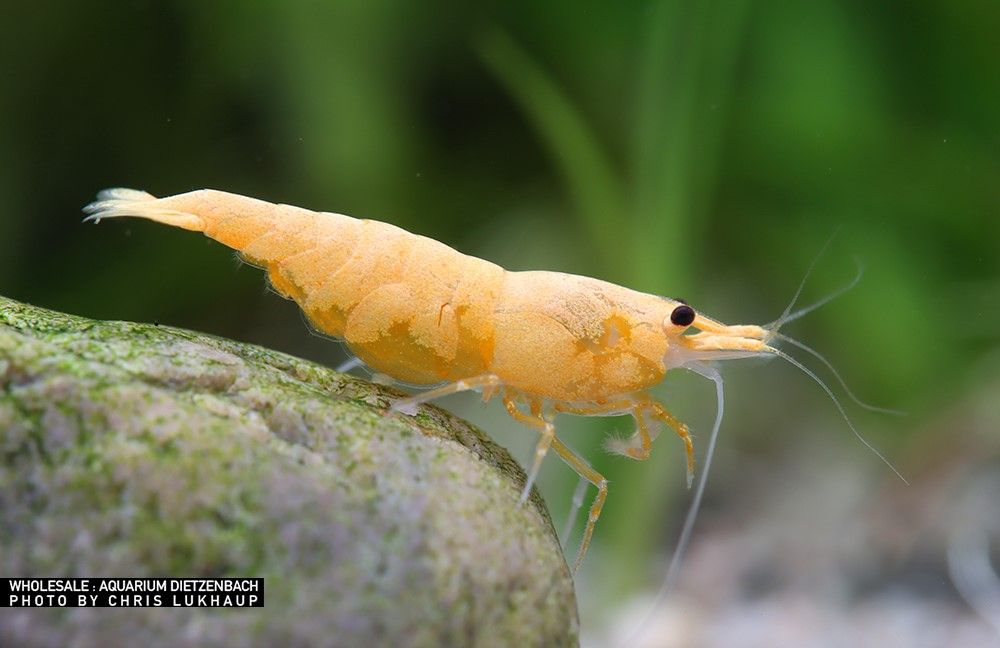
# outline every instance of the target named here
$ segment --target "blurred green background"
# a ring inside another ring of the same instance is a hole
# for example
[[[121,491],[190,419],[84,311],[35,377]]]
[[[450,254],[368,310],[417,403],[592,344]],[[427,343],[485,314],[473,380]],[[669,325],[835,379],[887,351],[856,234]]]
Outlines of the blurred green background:
[[[867,589],[849,575],[840,602],[849,608],[886,584],[919,597],[926,579],[934,596],[969,614],[948,578],[942,546],[917,542],[926,534],[947,539],[946,517],[964,474],[996,470],[1000,332],[1000,12],[996,2],[669,2],[206,2],[3,3],[0,19],[8,28],[0,46],[0,294],[35,304],[90,317],[158,322],[250,341],[334,365],[345,357],[340,345],[310,335],[294,305],[265,290],[263,276],[208,239],[140,221],[82,226],[80,208],[105,186],[135,187],[163,196],[208,186],[291,204],[388,221],[513,269],[552,269],[596,276],[654,293],[679,297],[725,322],[763,323],[776,319],[826,240],[841,228],[805,287],[805,300],[815,300],[851,280],[858,257],[867,273],[852,292],[789,327],[787,332],[827,354],[863,399],[909,412],[902,419],[870,414],[844,400],[854,421],[914,483],[907,490],[858,442],[817,387],[786,364],[755,362],[726,366],[728,401],[719,454],[693,551],[723,532],[753,543],[768,585],[760,595],[738,559],[749,545],[732,540],[734,602],[778,592],[818,593],[817,610],[836,609],[822,594],[773,577],[781,548],[807,536],[839,509],[860,538],[896,538],[856,559],[835,553],[841,528],[830,529],[830,573],[866,573]],[[628,419],[564,419],[559,433],[612,479],[608,503],[579,582],[584,630],[596,644],[615,633],[616,606],[658,586],[686,503],[680,444],[665,433],[644,465],[602,453],[601,438],[630,431]],[[701,454],[714,413],[712,385],[688,375],[669,378],[656,394],[692,425]],[[523,461],[535,441],[492,406],[457,397],[445,404],[487,428]],[[576,477],[552,458],[540,483],[558,527],[567,509]],[[706,582],[693,556],[678,596],[695,601]],[[769,522],[779,500],[806,492],[777,527]],[[890,532],[867,527],[866,517],[897,520]],[[700,609],[713,620],[723,604],[702,601]],[[855,490],[841,497],[832,485],[847,481]],[[581,530],[579,523],[567,543],[571,556]]]

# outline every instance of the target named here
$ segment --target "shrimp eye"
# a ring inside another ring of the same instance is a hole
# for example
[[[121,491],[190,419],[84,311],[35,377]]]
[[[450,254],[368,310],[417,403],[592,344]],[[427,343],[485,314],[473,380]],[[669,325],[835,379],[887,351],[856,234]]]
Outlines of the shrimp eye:
[[[672,312],[670,316],[670,320],[674,325],[683,326],[689,326],[694,320],[696,315],[694,309],[685,304],[683,304],[676,307]]]

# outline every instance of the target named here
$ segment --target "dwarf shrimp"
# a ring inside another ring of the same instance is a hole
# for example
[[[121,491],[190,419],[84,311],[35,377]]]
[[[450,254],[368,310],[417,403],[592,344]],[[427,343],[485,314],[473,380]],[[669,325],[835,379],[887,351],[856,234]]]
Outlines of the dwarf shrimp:
[[[782,357],[810,375],[832,396],[828,387],[794,359],[770,345],[781,325],[808,311],[787,312],[770,326],[726,325],[699,312],[683,301],[647,294],[588,277],[545,271],[514,272],[386,223],[272,203],[216,190],[200,190],[158,199],[142,191],[109,188],[85,209],[88,222],[117,217],[138,217],[202,233],[238,251],[248,263],[263,268],[276,292],[295,301],[319,331],[341,338],[363,363],[400,381],[427,386],[445,384],[392,403],[391,411],[414,415],[418,405],[457,392],[478,390],[486,401],[498,396],[510,416],[540,434],[519,502],[526,499],[550,449],[597,489],[574,564],[574,572],[583,560],[608,493],[608,481],[558,438],[553,420],[558,413],[592,416],[632,415],[636,426],[631,438],[612,440],[607,448],[632,459],[646,460],[662,424],[671,428],[685,445],[688,486],[694,475],[694,453],[688,427],[647,393],[673,368],[688,368],[716,381],[720,408],[715,431],[721,421],[722,382],[710,361],[770,355]]]

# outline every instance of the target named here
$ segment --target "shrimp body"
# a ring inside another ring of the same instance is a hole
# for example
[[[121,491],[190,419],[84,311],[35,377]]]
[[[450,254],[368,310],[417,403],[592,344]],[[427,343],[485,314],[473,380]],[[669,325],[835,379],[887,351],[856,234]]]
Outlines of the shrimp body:
[[[660,422],[671,426],[686,444],[689,482],[694,464],[688,428],[644,392],[661,381],[669,369],[704,360],[774,352],[767,344],[770,331],[755,325],[727,326],[701,315],[682,302],[640,292],[588,277],[545,271],[513,272],[390,224],[263,201],[221,191],[200,190],[159,199],[140,191],[112,188],[85,209],[93,220],[131,215],[202,233],[238,251],[246,261],[264,269],[275,290],[298,303],[317,330],[341,338],[365,364],[394,378],[418,385],[447,385],[396,403],[395,410],[413,414],[418,403],[466,389],[481,389],[486,399],[500,393],[510,415],[540,431],[535,460],[522,496],[523,502],[549,448],[599,488],[575,565],[582,560],[607,491],[607,481],[557,439],[552,421],[555,412],[592,415],[632,414],[638,426],[632,438],[611,444],[610,449],[636,459],[646,459]]]

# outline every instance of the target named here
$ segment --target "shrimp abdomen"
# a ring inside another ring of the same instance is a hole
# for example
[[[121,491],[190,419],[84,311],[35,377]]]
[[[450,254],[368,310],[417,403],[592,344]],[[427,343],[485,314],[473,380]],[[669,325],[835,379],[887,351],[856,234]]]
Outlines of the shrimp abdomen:
[[[87,206],[88,220],[132,216],[200,232],[238,251],[247,262],[265,270],[274,289],[297,302],[315,327],[323,333],[342,338],[366,364],[404,381],[426,384],[481,374],[490,364],[493,350],[493,307],[506,271],[492,263],[462,254],[437,241],[408,232],[390,224],[273,203],[221,191],[201,190],[158,199],[145,192],[114,188],[100,193],[98,201]]]

